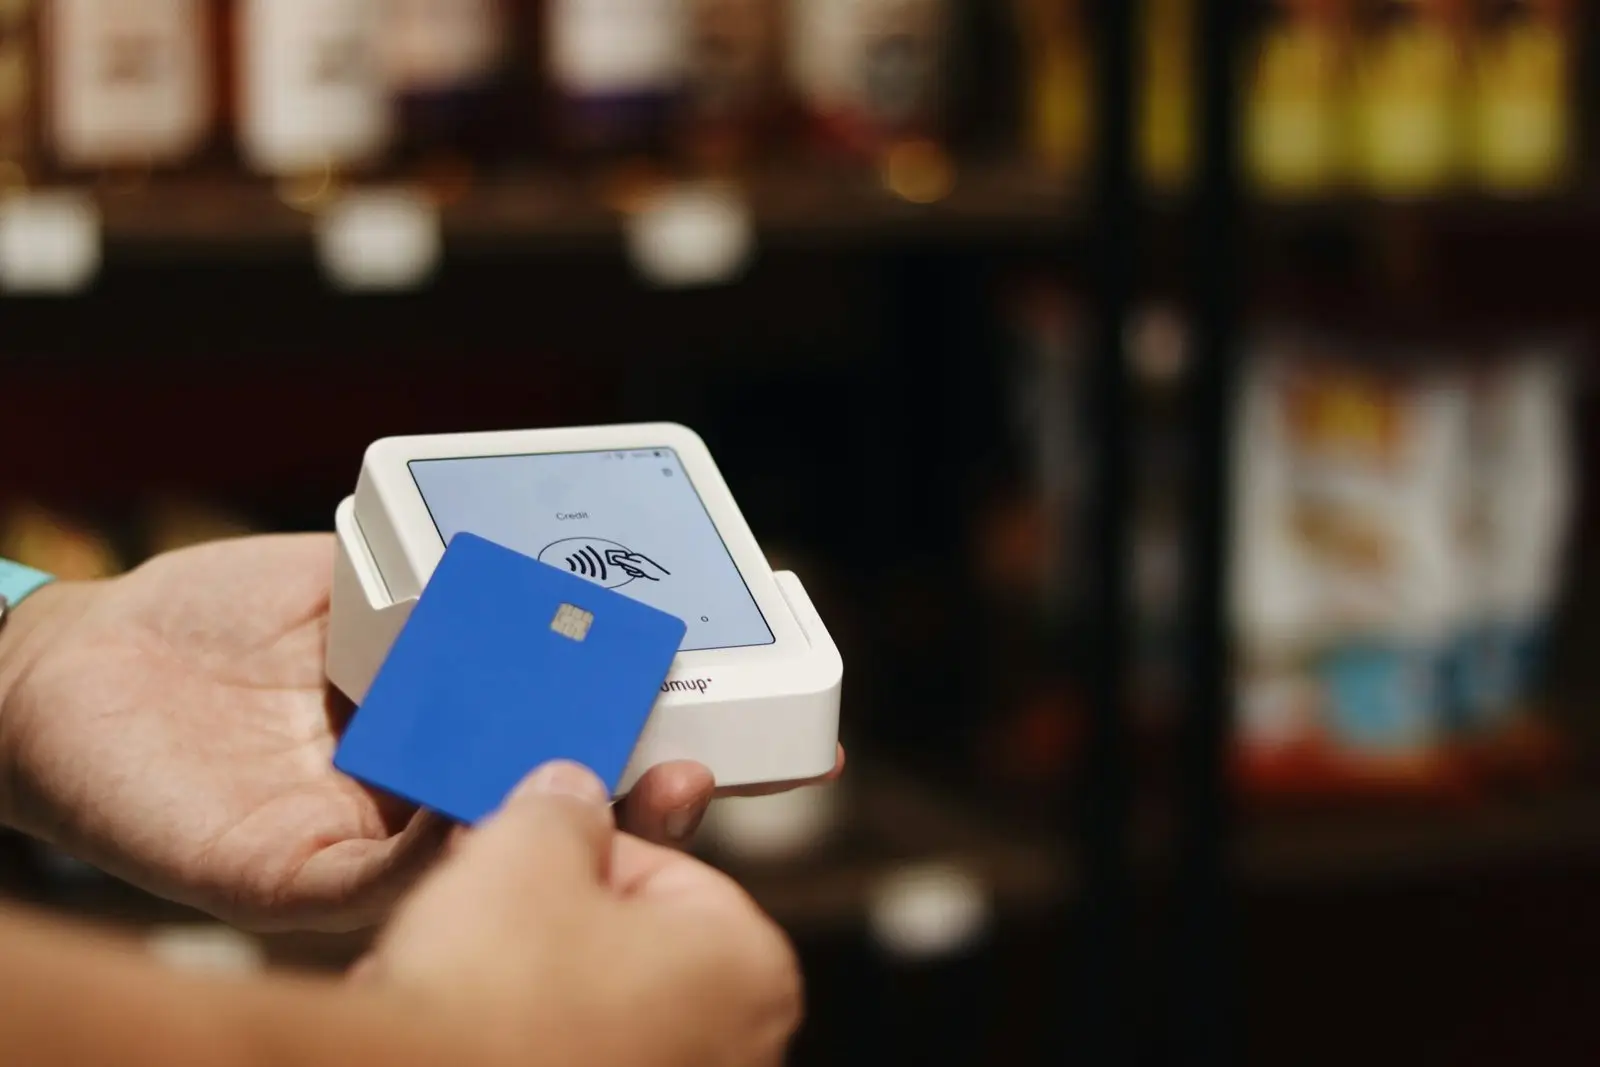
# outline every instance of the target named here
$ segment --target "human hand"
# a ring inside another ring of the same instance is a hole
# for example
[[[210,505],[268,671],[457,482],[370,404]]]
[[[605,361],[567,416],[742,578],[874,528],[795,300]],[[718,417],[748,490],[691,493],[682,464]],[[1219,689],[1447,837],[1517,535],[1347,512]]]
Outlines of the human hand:
[[[612,566],[622,571],[634,580],[642,579],[659,582],[662,577],[670,576],[670,572],[642,554],[624,549],[608,549],[605,554],[606,561]]]
[[[352,976],[356,982],[421,994],[494,1044],[494,1063],[580,1062],[593,1067],[759,1067],[779,1064],[802,1015],[801,982],[793,952],[784,935],[732,880],[691,857],[615,832],[603,784],[584,768],[560,763],[544,767],[525,782],[496,815],[460,837],[454,856],[431,874],[401,908]]]
[[[0,818],[131,883],[249,928],[348,930],[376,924],[436,858],[448,832],[444,822],[363,787],[331,766],[332,752],[352,708],[323,679],[334,540],[323,534],[225,540],[161,555],[126,575],[99,583],[56,583],[23,602],[0,632]],[[624,826],[653,841],[684,840],[693,831],[715,791],[710,772],[697,764],[671,763],[643,775],[618,813]]]

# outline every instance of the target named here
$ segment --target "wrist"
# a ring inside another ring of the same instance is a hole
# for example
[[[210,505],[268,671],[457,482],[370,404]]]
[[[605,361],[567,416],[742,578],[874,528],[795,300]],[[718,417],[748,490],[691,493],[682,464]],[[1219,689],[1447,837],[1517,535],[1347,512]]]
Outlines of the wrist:
[[[88,590],[98,583],[51,581],[9,609],[0,623],[0,825],[18,828],[16,777],[16,757],[26,701],[27,684],[47,651],[58,643],[62,635],[83,612]]]

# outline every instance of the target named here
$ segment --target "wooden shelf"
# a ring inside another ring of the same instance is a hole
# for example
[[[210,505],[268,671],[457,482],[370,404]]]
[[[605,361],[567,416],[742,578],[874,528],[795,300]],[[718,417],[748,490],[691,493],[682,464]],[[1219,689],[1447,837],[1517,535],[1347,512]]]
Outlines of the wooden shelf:
[[[1245,817],[1235,853],[1242,884],[1250,888],[1281,889],[1312,883],[1324,886],[1464,876],[1543,865],[1590,861],[1600,854],[1600,792],[1575,787],[1517,798],[1451,806],[1374,805],[1342,812],[1262,814]]]
[[[1059,238],[1071,221],[1070,194],[1060,181],[1023,165],[988,163],[959,171],[950,194],[934,203],[915,204],[890,194],[870,173],[791,170],[763,173],[741,184],[761,242],[789,246],[852,247],[885,241],[1038,242]],[[265,255],[299,252],[312,235],[314,211],[293,206],[266,183],[173,181],[122,188],[110,186],[97,193],[107,247],[114,253],[166,257]],[[624,214],[603,184],[562,173],[530,172],[486,178],[440,199],[443,234],[450,249],[532,253],[609,245],[620,238]]]

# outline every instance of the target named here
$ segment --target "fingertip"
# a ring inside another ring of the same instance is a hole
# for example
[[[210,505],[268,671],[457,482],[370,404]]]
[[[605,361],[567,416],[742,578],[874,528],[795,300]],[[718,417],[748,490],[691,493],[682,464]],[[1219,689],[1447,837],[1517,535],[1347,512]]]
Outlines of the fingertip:
[[[533,799],[542,799],[554,796],[569,798],[594,806],[602,806],[610,802],[610,792],[598,776],[590,769],[574,761],[556,760],[542,765],[523,780],[507,800],[507,804],[517,804]]]
[[[715,792],[715,780],[710,770],[703,765],[692,761],[674,761],[653,767],[642,776],[619,810],[628,832],[655,843],[681,844],[693,835]]]

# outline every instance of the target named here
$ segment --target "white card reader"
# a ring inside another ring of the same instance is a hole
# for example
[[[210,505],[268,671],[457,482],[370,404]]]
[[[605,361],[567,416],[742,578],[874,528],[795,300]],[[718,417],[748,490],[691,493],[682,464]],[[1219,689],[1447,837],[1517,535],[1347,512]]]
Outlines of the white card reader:
[[[702,439],[675,423],[389,437],[368,447],[355,492],[336,509],[337,552],[326,671],[332,684],[359,705],[452,536],[465,530],[681,617],[688,631],[618,791],[625,794],[646,769],[669,760],[694,760],[709,767],[721,787],[809,779],[829,772],[836,762],[843,660],[796,575],[771,570]]]

